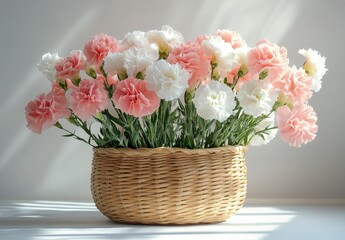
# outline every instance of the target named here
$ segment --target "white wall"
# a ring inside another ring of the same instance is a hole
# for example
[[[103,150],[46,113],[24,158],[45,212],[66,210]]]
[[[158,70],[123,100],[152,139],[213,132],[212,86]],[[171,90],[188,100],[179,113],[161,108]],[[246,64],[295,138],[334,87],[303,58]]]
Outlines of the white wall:
[[[48,130],[41,136],[33,134],[25,127],[24,108],[27,102],[40,93],[49,90],[49,84],[35,67],[42,54],[49,51],[58,51],[60,55],[64,56],[74,49],[82,48],[83,43],[97,33],[102,32],[121,38],[128,31],[158,29],[162,24],[167,24],[182,32],[186,39],[192,40],[198,34],[208,34],[222,28],[237,30],[250,45],[265,37],[288,49],[291,63],[298,65],[303,64],[303,58],[297,54],[298,49],[311,47],[318,50],[327,57],[327,66],[329,70],[325,77],[322,90],[312,98],[311,104],[318,113],[319,132],[315,141],[300,149],[291,148],[277,138],[269,145],[256,148],[250,148],[247,155],[249,184],[248,197],[253,198],[345,198],[345,160],[343,135],[345,134],[344,121],[344,91],[345,87],[344,72],[344,46],[345,28],[344,1],[282,0],[251,1],[235,0],[188,0],[164,1],[160,0],[140,1],[129,0],[117,1],[51,1],[39,0],[34,1],[2,0],[0,4],[0,67],[0,200],[15,199],[90,200],[89,184],[92,150],[87,146],[74,140],[60,137],[62,133],[55,129]]]

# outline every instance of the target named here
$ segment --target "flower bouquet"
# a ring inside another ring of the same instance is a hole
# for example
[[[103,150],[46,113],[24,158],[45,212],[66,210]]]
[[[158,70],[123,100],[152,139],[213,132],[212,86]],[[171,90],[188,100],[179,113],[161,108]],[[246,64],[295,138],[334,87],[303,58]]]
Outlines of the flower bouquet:
[[[314,92],[320,91],[322,78],[326,72],[325,59],[312,49],[298,51],[306,60],[302,67],[290,66],[286,49],[263,39],[250,48],[237,32],[219,29],[215,34],[198,36],[194,41],[186,42],[180,33],[168,26],[163,26],[161,30],[154,30],[146,32],[136,31],[128,33],[120,40],[104,34],[98,34],[86,43],[83,50],[73,51],[65,58],[49,53],[43,55],[38,68],[53,83],[50,93],[40,95],[28,103],[26,110],[27,126],[34,132],[39,134],[44,130],[54,126],[66,132],[65,137],[73,137],[94,147],[94,155],[92,179],[92,193],[97,206],[106,216],[116,221],[143,223],[176,224],[224,221],[242,206],[246,188],[244,153],[246,145],[262,145],[272,140],[278,131],[283,140],[296,148],[313,140],[318,129],[316,114],[308,102]],[[64,125],[69,124],[85,131],[84,137]],[[191,179],[195,181],[181,185]],[[216,177],[218,182],[212,182]]]

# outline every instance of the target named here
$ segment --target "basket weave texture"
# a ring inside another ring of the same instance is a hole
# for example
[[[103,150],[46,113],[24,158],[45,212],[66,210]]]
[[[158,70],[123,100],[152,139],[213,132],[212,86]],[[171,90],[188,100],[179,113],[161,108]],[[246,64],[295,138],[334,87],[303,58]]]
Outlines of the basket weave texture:
[[[246,148],[241,146],[227,146],[216,148],[195,150],[175,148],[148,148],[136,149],[94,148],[94,152],[91,181],[91,188],[94,201],[98,209],[111,220],[118,222],[145,224],[186,224],[213,223],[225,221],[242,207],[246,194],[246,183],[247,185],[245,158],[244,157]]]

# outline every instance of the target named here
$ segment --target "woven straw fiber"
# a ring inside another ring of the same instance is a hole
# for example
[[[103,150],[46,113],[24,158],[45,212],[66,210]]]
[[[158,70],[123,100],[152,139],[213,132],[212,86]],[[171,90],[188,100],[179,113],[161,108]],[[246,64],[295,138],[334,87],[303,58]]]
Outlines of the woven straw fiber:
[[[149,224],[183,224],[214,223],[224,221],[234,214],[242,207],[246,193],[246,168],[244,155],[246,148],[239,146],[228,146],[210,149],[199,149],[195,150],[174,148],[136,149],[94,148],[93,166],[91,180],[91,188],[94,201],[98,209],[111,220],[118,222]]]

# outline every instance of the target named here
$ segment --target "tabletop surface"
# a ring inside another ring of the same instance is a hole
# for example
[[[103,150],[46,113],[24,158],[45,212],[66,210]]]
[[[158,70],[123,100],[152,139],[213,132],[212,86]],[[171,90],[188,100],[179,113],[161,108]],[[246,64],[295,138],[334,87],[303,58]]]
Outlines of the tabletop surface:
[[[51,240],[60,239],[79,240],[98,239],[102,240],[113,239],[199,239],[218,240],[222,239],[259,240],[289,240],[308,239],[319,240],[323,239],[340,240],[345,240],[345,206],[319,205],[274,205],[268,206],[246,205],[234,216],[224,223],[212,224],[178,226],[126,225],[112,222],[102,215],[96,208],[93,203],[71,202],[35,201],[25,202],[8,202],[0,202],[0,240],[7,240]]]

